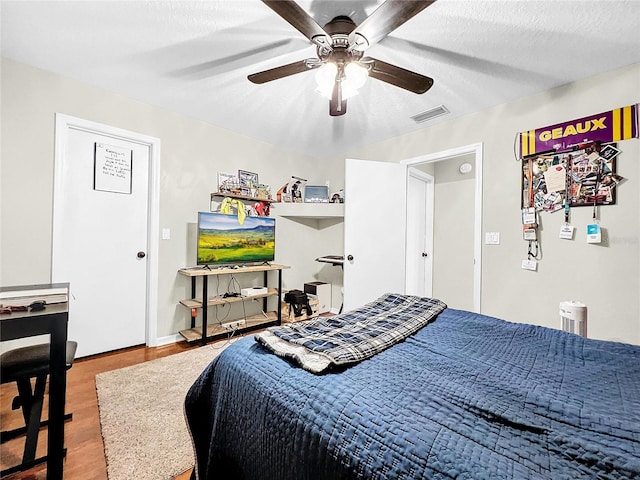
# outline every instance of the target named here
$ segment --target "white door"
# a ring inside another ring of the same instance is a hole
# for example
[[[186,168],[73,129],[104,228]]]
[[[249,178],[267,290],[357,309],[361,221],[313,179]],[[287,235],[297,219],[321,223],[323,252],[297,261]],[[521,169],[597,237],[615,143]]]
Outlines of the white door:
[[[150,145],[132,140],[136,136],[110,127],[93,124],[93,128],[75,127],[57,117],[53,229],[52,282],[70,282],[69,339],[78,341],[77,355],[81,357],[145,343],[147,326],[149,193],[150,185]]]
[[[347,159],[345,167],[345,190],[344,295],[344,312],[359,307],[385,293],[405,293],[405,285],[406,169],[405,165],[392,163]]]
[[[433,242],[434,184],[433,177],[413,167],[408,168],[407,202],[406,275],[407,279],[406,294],[432,297]]]

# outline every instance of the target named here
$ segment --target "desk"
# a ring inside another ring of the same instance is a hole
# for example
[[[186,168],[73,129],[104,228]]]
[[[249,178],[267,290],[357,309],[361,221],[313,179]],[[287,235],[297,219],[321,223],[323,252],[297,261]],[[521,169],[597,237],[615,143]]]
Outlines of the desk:
[[[344,264],[344,256],[332,255],[327,255],[329,256],[324,256],[316,258],[315,261],[319,262],[332,264],[334,266],[338,266],[338,265],[342,267]]]
[[[46,309],[38,312],[18,312],[0,315],[0,340],[5,341],[45,334],[50,334],[49,414],[49,419],[47,449],[47,479],[54,480],[62,480],[63,476],[64,442],[64,421],[66,386],[66,352],[68,317],[68,303],[47,305]],[[0,288],[0,292],[15,289],[12,287]],[[66,286],[68,289],[68,284],[55,284],[50,287]]]

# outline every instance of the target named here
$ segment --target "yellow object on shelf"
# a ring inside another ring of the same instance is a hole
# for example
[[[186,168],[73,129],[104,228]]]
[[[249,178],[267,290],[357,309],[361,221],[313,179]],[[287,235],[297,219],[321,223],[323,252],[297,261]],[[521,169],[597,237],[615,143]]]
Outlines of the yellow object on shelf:
[[[229,197],[225,197],[220,207],[220,212],[228,215],[232,214],[231,207],[234,206],[236,207],[238,219],[238,223],[241,225],[243,224],[246,217],[246,212],[244,207],[244,203],[240,200],[231,198]]]

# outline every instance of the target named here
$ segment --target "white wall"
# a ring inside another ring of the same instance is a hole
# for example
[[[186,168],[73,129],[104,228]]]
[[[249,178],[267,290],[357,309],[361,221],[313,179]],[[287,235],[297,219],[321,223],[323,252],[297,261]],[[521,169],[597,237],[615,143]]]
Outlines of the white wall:
[[[563,218],[562,213],[542,214],[540,234],[543,257],[536,272],[521,270],[521,261],[526,258],[527,242],[523,241],[520,219],[520,163],[514,158],[514,139],[518,132],[570,120],[640,102],[640,63],[470,115],[418,130],[409,134],[347,152],[346,157],[395,162],[482,141],[484,145],[483,238],[485,232],[500,232],[501,245],[482,247],[482,313],[512,320],[557,328],[559,322],[558,305],[562,300],[580,300],[588,305],[589,335],[599,339],[618,340],[640,344],[640,212],[640,141],[636,139],[619,142],[620,153],[617,172],[628,180],[618,187],[617,205],[600,208],[601,225],[606,229],[607,241],[600,245],[587,245],[585,239],[586,225],[591,222],[591,208],[573,208],[571,214],[571,222],[579,232],[573,241],[559,240],[558,234]],[[343,159],[333,158],[325,162],[338,165]]]
[[[179,300],[190,296],[190,280],[176,273],[179,268],[194,264],[193,246],[195,238],[192,232],[199,210],[209,211],[209,194],[216,189],[218,171],[235,172],[239,169],[257,172],[261,182],[271,185],[273,193],[293,175],[304,176],[314,183],[341,182],[344,173],[325,170],[316,160],[168,111],[108,92],[61,76],[2,58],[1,69],[0,247],[0,286],[50,282],[54,144],[54,117],[57,112],[161,138],[160,228],[171,228],[171,240],[160,240],[157,333],[159,337],[172,335],[189,326],[189,311],[178,304]],[[316,280],[314,273],[322,268],[312,260],[315,252],[322,251],[325,244],[319,235],[295,233],[284,221],[279,221],[276,261],[293,266],[283,274],[285,288],[302,288],[303,282]],[[127,281],[115,277],[112,281]]]

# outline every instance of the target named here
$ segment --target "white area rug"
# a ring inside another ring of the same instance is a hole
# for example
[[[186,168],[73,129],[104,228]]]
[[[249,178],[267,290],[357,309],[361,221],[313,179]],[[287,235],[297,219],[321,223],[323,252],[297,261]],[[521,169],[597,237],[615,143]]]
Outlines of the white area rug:
[[[168,480],[194,466],[193,449],[184,414],[184,399],[189,388],[207,365],[229,344],[226,340],[136,365],[96,375],[96,385],[108,475],[109,480]]]

